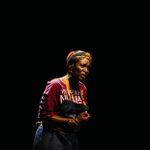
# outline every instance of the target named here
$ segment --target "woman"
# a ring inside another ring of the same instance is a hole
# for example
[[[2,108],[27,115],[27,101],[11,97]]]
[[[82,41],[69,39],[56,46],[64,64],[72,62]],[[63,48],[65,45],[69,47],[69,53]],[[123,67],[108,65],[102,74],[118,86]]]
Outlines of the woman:
[[[89,71],[91,64],[92,58],[90,53],[80,50],[70,51],[66,59],[67,74],[62,77],[56,78],[48,81],[44,91],[40,100],[39,106],[38,117],[41,123],[37,129],[35,136],[35,140],[33,144],[33,150],[78,150],[79,148],[77,133],[80,131],[80,127],[82,123],[88,121],[90,117],[88,110],[87,99],[87,90],[84,81],[89,73]]]

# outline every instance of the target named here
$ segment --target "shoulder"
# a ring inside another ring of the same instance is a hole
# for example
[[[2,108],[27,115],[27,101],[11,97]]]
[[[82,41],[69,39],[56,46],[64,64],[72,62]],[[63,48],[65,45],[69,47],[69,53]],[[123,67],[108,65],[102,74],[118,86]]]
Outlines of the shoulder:
[[[65,85],[61,80],[61,78],[53,78],[55,79],[48,80],[46,84],[46,86],[57,87],[64,87]]]
[[[59,78],[55,78],[50,80],[49,81],[48,79],[47,84],[51,83],[52,84],[58,84],[59,82]]]
[[[60,79],[59,78],[56,78],[49,80],[46,82],[46,86],[52,85],[50,86],[60,86]]]
[[[48,80],[46,83],[46,88],[45,86],[44,94],[48,94],[51,90],[51,92],[60,90],[61,88],[61,87],[60,83],[59,78],[53,78],[55,79]]]

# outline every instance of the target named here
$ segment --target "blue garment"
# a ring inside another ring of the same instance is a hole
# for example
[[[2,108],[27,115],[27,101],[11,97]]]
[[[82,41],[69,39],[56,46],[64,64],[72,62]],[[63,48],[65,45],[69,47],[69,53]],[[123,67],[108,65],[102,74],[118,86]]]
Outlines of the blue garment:
[[[34,146],[41,140],[43,129],[43,125],[42,124],[37,127],[34,139],[33,146],[33,148],[34,150]]]
[[[79,150],[78,144],[78,140],[77,133],[65,133],[57,131],[51,130],[45,131],[43,127],[43,129],[41,127],[36,130],[39,131],[35,133],[37,133],[36,136],[33,148],[32,150]],[[43,130],[42,134],[42,137],[41,135],[41,131]]]

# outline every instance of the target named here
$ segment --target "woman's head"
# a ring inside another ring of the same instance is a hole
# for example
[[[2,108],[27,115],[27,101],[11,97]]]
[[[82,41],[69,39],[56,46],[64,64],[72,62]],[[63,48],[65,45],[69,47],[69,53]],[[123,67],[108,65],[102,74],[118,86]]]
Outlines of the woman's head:
[[[75,78],[77,80],[81,80],[81,81],[85,79],[89,72],[90,67],[91,65],[92,57],[90,53],[88,52],[87,52],[80,50],[74,50],[76,51],[71,51],[68,55],[66,59],[66,66],[69,74]]]
[[[92,57],[90,53],[88,52],[87,52],[80,50],[75,50],[70,52],[69,52],[68,56],[67,54],[66,63],[67,68],[68,66],[73,64],[80,60],[81,59],[85,57],[87,57],[91,63],[92,59]]]

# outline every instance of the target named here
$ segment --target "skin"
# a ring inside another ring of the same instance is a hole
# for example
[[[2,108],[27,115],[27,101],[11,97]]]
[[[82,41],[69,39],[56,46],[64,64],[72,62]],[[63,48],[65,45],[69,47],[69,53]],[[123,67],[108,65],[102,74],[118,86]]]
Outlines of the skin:
[[[73,74],[72,75],[74,79],[74,80],[79,81],[84,81],[89,73],[90,66],[90,62],[88,58],[84,57],[86,58],[84,58],[80,60],[76,63],[75,62],[74,66],[72,70]]]
[[[89,71],[91,63],[87,57],[86,57],[82,58],[82,59],[78,61],[69,68],[67,75],[61,78],[61,79],[65,84],[65,79],[66,77],[69,81],[70,87],[72,88],[76,88],[78,84],[79,81],[84,81],[89,73]],[[66,118],[61,116],[55,115],[51,117],[52,120],[60,122],[68,123],[70,126],[75,127],[80,125],[80,122],[84,122],[89,120],[90,116],[91,115],[87,112],[83,112],[81,113],[77,116],[74,118]]]

